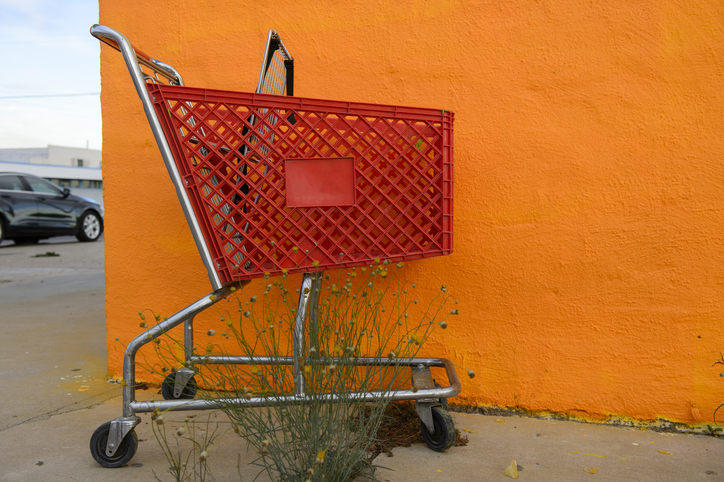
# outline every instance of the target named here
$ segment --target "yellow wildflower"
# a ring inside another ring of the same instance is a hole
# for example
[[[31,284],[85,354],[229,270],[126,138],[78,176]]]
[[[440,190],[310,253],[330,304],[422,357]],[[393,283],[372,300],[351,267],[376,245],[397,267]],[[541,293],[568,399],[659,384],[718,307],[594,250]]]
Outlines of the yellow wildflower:
[[[324,461],[325,455],[326,455],[326,451],[319,451],[317,454],[317,456],[316,461],[317,465],[321,465]]]

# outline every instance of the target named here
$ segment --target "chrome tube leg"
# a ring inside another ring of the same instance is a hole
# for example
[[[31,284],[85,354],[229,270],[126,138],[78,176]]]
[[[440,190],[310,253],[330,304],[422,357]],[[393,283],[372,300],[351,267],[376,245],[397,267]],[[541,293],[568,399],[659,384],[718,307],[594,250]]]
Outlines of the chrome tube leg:
[[[322,272],[316,272],[314,276],[310,295],[308,312],[309,310],[310,331],[315,334],[318,327],[319,305],[322,277]]]
[[[295,317],[293,341],[294,361],[295,395],[299,396],[303,396],[305,392],[304,385],[304,377],[302,371],[300,361],[304,360],[304,340],[305,322],[315,274],[304,274],[302,281],[298,305]]]
[[[123,380],[125,384],[122,389],[123,407],[123,417],[132,417],[135,415],[130,405],[135,401],[135,352],[131,356],[126,349],[123,364]]]
[[[193,330],[193,326],[194,316],[189,318],[184,321],[184,342],[185,362],[187,366],[188,366],[194,354],[193,350],[194,344]]]
[[[123,413],[125,418],[134,416],[132,405],[135,401],[135,360],[138,350],[144,345],[159,337],[173,328],[194,318],[199,313],[205,310],[230,294],[229,288],[224,288],[204,297],[165,320],[150,328],[130,342],[125,351],[123,365],[123,379],[125,383],[123,390]],[[190,349],[193,350],[193,344],[191,343]]]

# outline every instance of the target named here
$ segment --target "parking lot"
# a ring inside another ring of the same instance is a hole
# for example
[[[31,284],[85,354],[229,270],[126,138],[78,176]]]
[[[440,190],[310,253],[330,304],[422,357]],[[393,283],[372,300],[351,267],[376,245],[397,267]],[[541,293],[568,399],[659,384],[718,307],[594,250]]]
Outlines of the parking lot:
[[[0,352],[0,385],[5,393],[0,408],[0,430],[67,411],[85,407],[102,399],[115,388],[106,382],[107,369],[105,341],[104,286],[104,239],[91,243],[80,243],[73,237],[59,237],[33,245],[16,245],[10,241],[3,242],[0,248],[0,328],[2,332],[2,348]]]
[[[77,292],[89,289],[100,289],[103,293],[104,283],[104,241],[103,237],[97,242],[81,243],[73,236],[64,236],[41,241],[37,244],[25,244],[17,245],[12,241],[4,241],[0,246],[0,299],[0,303],[13,302],[47,296]]]

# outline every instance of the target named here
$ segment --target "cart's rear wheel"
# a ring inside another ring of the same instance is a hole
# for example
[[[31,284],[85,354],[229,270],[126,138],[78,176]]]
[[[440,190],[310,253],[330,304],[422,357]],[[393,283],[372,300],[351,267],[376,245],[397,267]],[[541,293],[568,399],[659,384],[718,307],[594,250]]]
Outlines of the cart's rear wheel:
[[[453,446],[456,436],[456,432],[454,422],[450,414],[446,411],[439,407],[434,407],[430,410],[432,411],[433,423],[435,431],[434,434],[430,434],[424,422],[421,422],[421,430],[423,438],[428,447],[433,450],[439,452],[445,451]]]
[[[120,467],[126,464],[132,459],[136,452],[138,445],[138,438],[135,430],[131,430],[122,440],[117,450],[114,455],[110,457],[106,455],[106,447],[111,426],[111,422],[107,422],[99,427],[93,434],[90,440],[90,450],[93,457],[100,465],[109,468],[115,468]]]
[[[162,384],[161,389],[162,395],[165,400],[180,400],[193,399],[197,391],[197,385],[193,377],[191,377],[183,388],[180,396],[176,397],[174,391],[176,373],[172,373],[166,376]]]

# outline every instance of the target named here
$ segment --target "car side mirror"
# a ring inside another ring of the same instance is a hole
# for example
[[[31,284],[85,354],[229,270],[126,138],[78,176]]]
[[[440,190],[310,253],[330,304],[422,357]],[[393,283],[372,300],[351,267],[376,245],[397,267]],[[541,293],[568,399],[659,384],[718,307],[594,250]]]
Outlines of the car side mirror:
[[[71,191],[70,190],[69,188],[63,188],[62,195],[63,198],[65,198],[69,196]]]

